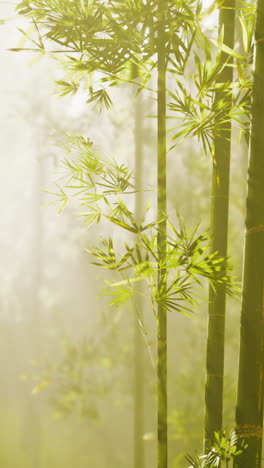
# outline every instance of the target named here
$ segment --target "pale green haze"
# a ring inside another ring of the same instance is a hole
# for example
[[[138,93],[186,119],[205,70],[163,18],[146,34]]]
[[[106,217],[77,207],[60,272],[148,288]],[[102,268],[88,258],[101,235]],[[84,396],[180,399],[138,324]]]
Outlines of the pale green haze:
[[[243,342],[240,361],[242,375],[238,376],[240,335],[241,295],[245,227],[251,84],[258,74],[253,74],[252,47],[255,11],[250,3],[236,6],[229,0],[229,15],[222,15],[213,2],[182,1],[118,0],[28,0],[0,2],[0,168],[0,468],[217,468],[216,461],[206,464],[194,458],[212,449],[215,430],[240,428],[241,436],[247,437],[242,426],[248,424],[249,410],[242,400],[247,395],[245,366],[251,366],[251,354],[247,361],[247,341]],[[262,468],[248,456],[240,463],[231,437],[231,448],[221,448],[222,468]],[[263,199],[264,181],[254,173],[252,179],[260,191],[247,202],[247,220],[254,216],[254,204]],[[211,314],[225,316],[225,325],[213,319],[208,333],[208,300]],[[261,87],[255,84],[255,125],[263,121],[256,104]],[[260,214],[258,225],[260,232],[258,249],[263,249],[263,220]],[[224,34],[222,26],[230,20],[236,35]],[[263,405],[259,405],[258,417],[260,440],[262,436]],[[257,134],[253,151],[255,159],[263,148]],[[221,152],[230,162],[230,172],[221,166]],[[259,53],[258,70],[263,70],[263,44]],[[255,268],[248,256],[244,268],[249,272]],[[230,177],[230,190],[218,189]],[[235,463],[230,466],[228,457],[233,449]],[[248,295],[253,298],[255,285],[250,283]],[[263,319],[258,315],[259,327],[264,334]],[[258,388],[252,406],[262,393]],[[263,0],[259,0],[261,16],[264,10]],[[264,298],[262,280],[258,294]],[[240,382],[239,398],[237,404],[237,382]],[[220,299],[222,306],[211,304]],[[258,441],[258,458],[262,450]]]

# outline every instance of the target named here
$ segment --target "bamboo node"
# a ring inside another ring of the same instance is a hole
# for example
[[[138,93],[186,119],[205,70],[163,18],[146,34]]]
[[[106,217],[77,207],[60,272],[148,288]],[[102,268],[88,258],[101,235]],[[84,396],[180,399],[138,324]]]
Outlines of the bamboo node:
[[[260,232],[264,232],[264,225],[257,225],[259,226],[255,226],[249,229],[247,229],[246,234],[247,235],[252,234],[250,233]]]
[[[239,434],[245,438],[253,438],[262,439],[262,437],[263,427],[260,425],[244,424],[242,425],[238,425],[236,429],[238,434]]]

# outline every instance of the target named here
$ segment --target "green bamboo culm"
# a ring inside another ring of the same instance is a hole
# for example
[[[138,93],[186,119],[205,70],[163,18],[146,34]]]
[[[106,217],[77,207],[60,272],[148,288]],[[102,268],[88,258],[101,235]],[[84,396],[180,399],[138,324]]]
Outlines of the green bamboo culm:
[[[165,21],[165,13],[167,4],[166,0],[158,0],[158,46],[157,50],[158,54],[158,153],[157,176],[157,190],[158,228],[157,243],[159,264],[161,265],[158,275],[158,293],[162,292],[166,287],[166,270],[163,265],[166,257],[166,164],[166,52]],[[158,303],[157,317],[158,325],[157,329],[158,351],[157,379],[158,383],[158,468],[167,468],[168,449],[167,446],[167,313],[165,305],[161,302]]]
[[[143,289],[140,281],[137,287],[137,293],[134,300],[134,468],[144,468],[144,442],[143,438],[144,432],[144,353],[143,324],[143,310],[144,304]],[[135,97],[134,119],[135,117],[134,131],[135,153],[135,188],[136,192],[135,199],[135,219],[137,224],[142,223],[144,202],[142,197],[143,175],[144,171],[143,164],[143,123],[142,106],[143,108],[142,92]],[[132,63],[132,79],[139,81],[138,72],[138,66]]]
[[[240,468],[261,468],[263,425],[263,377],[264,349],[264,159],[263,155],[264,147],[264,18],[264,0],[258,0],[257,5],[255,37],[255,54],[252,97],[252,116],[250,137],[248,179],[246,213],[246,226],[244,258],[240,344],[238,387],[236,415],[237,433],[247,441],[248,447],[239,458],[238,464]]]
[[[215,131],[212,176],[211,234],[212,235],[211,252],[218,252],[219,256],[227,257],[228,231],[229,191],[230,167],[231,139],[231,120],[227,118],[232,105],[232,94],[225,88],[233,79],[233,68],[229,66],[232,58],[222,51],[221,58],[222,70],[217,79],[217,84],[221,86],[216,92],[214,105],[218,108],[224,105],[223,118],[215,122]],[[224,286],[217,284],[214,290],[210,285],[209,292],[208,321],[208,336],[207,341],[206,364],[205,409],[204,449],[207,453],[213,445],[214,432],[222,430],[223,394],[224,366],[225,325],[226,297]],[[233,50],[234,44],[235,18],[235,0],[225,0],[221,5],[219,16],[219,35],[223,35],[223,43]]]

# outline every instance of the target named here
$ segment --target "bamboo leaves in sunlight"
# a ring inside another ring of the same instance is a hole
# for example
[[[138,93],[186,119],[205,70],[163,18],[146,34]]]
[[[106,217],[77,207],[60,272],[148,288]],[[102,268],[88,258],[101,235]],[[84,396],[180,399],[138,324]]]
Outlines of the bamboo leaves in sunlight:
[[[246,134],[248,129],[248,113],[250,109],[252,81],[250,71],[252,32],[252,21],[246,22],[241,15],[241,25],[244,36],[244,56],[226,46],[221,39],[221,34],[219,41],[211,40],[211,45],[206,40],[206,57],[201,57],[194,49],[194,55],[196,68],[195,73],[185,78],[187,83],[195,84],[195,88],[186,86],[176,75],[175,79],[175,89],[167,91],[170,97],[169,107],[172,112],[169,117],[177,121],[176,128],[171,129],[174,133],[171,138],[172,141],[182,139],[189,135],[197,137],[202,144],[204,152],[212,153],[213,144],[217,129],[215,123],[223,125],[231,120],[237,121],[242,133]],[[238,72],[236,81],[219,83],[218,78],[225,67],[233,66],[230,61],[235,58]],[[225,64],[221,58],[221,51],[226,52],[227,58]],[[214,97],[221,92],[221,100]],[[230,96],[233,101],[230,107]]]
[[[216,468],[221,466],[225,466],[225,468],[228,468],[232,462],[234,463],[233,467],[238,466],[239,458],[248,447],[244,440],[237,436],[234,430],[224,430],[220,431],[215,431],[213,444],[211,450],[205,455],[199,456],[195,458],[189,455],[185,457],[187,461],[192,464],[187,468]]]
[[[78,91],[79,85],[74,82],[68,82],[61,80],[57,80],[56,83],[58,85],[57,94],[62,97],[67,95],[70,94],[74,95]]]
[[[64,182],[63,188],[56,194],[62,204],[60,210],[64,208],[70,198],[75,199],[79,205],[78,215],[82,216],[87,224],[98,223],[104,218],[106,222],[113,224],[135,236],[134,243],[118,243],[118,249],[113,238],[109,237],[102,240],[102,247],[96,246],[89,247],[87,251],[93,259],[91,263],[97,266],[119,272],[123,277],[118,281],[108,282],[104,293],[112,297],[112,304],[121,305],[133,296],[136,290],[135,285],[138,281],[146,281],[155,308],[159,303],[167,310],[188,313],[198,297],[194,290],[202,284],[202,278],[207,278],[212,285],[220,283],[224,285],[228,294],[234,293],[237,287],[232,277],[226,272],[227,266],[226,260],[218,256],[216,252],[209,255],[209,237],[207,233],[197,234],[198,227],[188,233],[182,220],[177,228],[167,220],[168,230],[166,237],[166,248],[165,257],[159,258],[157,245],[158,225],[157,221],[148,222],[146,218],[148,210],[147,206],[145,219],[139,224],[135,221],[134,215],[129,209],[124,198],[127,194],[134,193],[133,175],[127,166],[116,161],[101,157],[94,148],[90,140],[86,140],[81,137],[71,137],[65,140],[65,148],[73,154],[71,159],[67,158],[62,165]],[[157,288],[157,276],[162,272],[166,275],[165,288]]]
[[[139,236],[135,246],[129,246],[125,243],[123,249],[125,253],[119,255],[118,260],[112,237],[102,241],[105,250],[98,248],[86,249],[97,261],[92,263],[99,266],[119,272],[127,271],[127,278],[119,281],[107,282],[108,286],[107,293],[115,298],[114,303],[122,304],[138,291],[134,286],[138,281],[146,281],[152,301],[155,305],[162,304],[167,310],[185,313],[191,312],[191,306],[195,305],[199,297],[197,288],[203,285],[202,279],[207,278],[213,286],[220,283],[224,285],[227,293],[231,295],[239,290],[238,285],[230,275],[226,273],[226,260],[214,254],[209,254],[209,240],[206,233],[199,235],[195,238],[185,232],[183,238],[182,234],[176,238],[168,236],[166,241],[167,247],[166,255],[160,263],[157,254],[157,234],[153,229],[150,235]],[[158,288],[156,281],[158,273],[166,269],[166,288]],[[120,293],[120,299],[117,298]]]
[[[88,102],[95,102],[100,107],[110,108],[111,102],[111,97],[107,89],[124,82],[137,84],[140,90],[146,86],[152,74],[153,68],[157,68],[157,47],[158,15],[156,9],[155,2],[134,2],[113,0],[104,2],[97,0],[90,2],[62,0],[28,0],[20,2],[17,6],[18,13],[27,17],[35,26],[36,40],[33,32],[28,38],[37,49],[59,61],[66,73],[67,78],[60,80],[61,91],[57,91],[62,95],[75,92],[82,83],[88,93]],[[170,0],[166,8],[165,49],[167,71],[173,74],[183,75],[194,44],[201,42],[201,34],[199,19],[202,9],[202,2],[177,2]],[[134,64],[138,67],[140,78],[140,84],[131,78],[131,68]],[[94,70],[101,73],[100,77],[93,75]],[[51,48],[51,44],[55,44],[56,51]]]

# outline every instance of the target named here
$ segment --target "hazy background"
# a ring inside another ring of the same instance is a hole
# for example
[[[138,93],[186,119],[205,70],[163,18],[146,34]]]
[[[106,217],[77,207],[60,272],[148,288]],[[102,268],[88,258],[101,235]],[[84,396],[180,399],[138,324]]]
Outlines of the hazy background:
[[[88,230],[74,213],[74,206],[70,206],[59,216],[57,204],[47,205],[56,198],[42,190],[57,192],[54,182],[58,179],[57,165],[65,155],[57,145],[61,131],[90,137],[106,156],[113,156],[133,166],[133,125],[134,99],[130,88],[122,87],[113,94],[114,107],[108,112],[99,113],[85,103],[86,97],[80,94],[60,99],[54,95],[54,80],[62,76],[56,64],[45,58],[33,64],[34,54],[7,52],[8,47],[17,47],[22,38],[16,27],[23,21],[14,20],[0,27],[1,57],[0,92],[1,111],[0,140],[1,151],[0,200],[1,225],[0,236],[0,351],[1,373],[0,398],[0,465],[4,468],[71,468],[132,468],[133,364],[132,308],[128,305],[119,310],[109,306],[107,298],[98,297],[106,273],[89,264],[89,257],[85,250],[89,242],[100,240],[105,231],[99,226]],[[169,313],[169,392],[170,468],[187,467],[183,454],[201,450],[203,419],[204,368],[206,336],[206,305],[205,301],[191,318]],[[199,223],[207,229],[210,217],[211,156],[204,156],[196,141],[192,139],[170,152],[168,164],[168,189],[169,211],[173,217],[178,209],[190,228]],[[230,250],[237,275],[240,276],[243,241],[243,224],[246,175],[246,149],[236,144],[232,167],[230,222]],[[155,434],[155,373],[148,353],[155,355],[155,320],[147,303],[144,312],[148,347],[146,351],[146,421],[145,426],[146,468],[155,466],[156,447]],[[228,301],[225,403],[225,424],[233,424],[235,395],[238,340],[239,302],[232,299]],[[147,176],[146,185],[155,188],[155,120],[145,117],[144,165]],[[144,116],[152,113],[155,105],[149,94],[144,93]],[[13,15],[11,2],[0,2],[1,19]],[[148,193],[155,211],[155,191]]]

